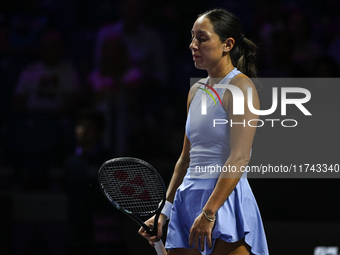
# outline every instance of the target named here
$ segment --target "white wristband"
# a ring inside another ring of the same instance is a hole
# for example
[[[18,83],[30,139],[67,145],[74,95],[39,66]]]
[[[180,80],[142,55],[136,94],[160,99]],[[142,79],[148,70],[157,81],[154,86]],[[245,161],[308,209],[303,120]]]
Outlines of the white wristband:
[[[165,215],[167,218],[168,219],[170,218],[170,214],[172,209],[173,204],[171,202],[167,201],[166,200],[163,208],[161,212],[161,214]]]

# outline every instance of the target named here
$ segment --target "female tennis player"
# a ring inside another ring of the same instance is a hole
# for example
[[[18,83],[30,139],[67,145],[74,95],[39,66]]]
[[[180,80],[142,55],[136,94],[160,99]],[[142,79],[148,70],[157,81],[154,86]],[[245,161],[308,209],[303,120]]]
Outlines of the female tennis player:
[[[150,237],[141,227],[139,233],[152,244],[162,237],[162,226],[170,219],[168,227],[166,246],[169,255],[230,254],[245,254],[268,255],[268,250],[264,230],[258,207],[248,182],[244,169],[250,159],[251,149],[256,127],[255,123],[248,125],[248,121],[259,118],[248,109],[246,102],[244,106],[244,114],[240,115],[234,114],[233,96],[229,89],[221,88],[213,88],[218,84],[230,84],[235,86],[243,92],[244,98],[248,97],[248,88],[252,88],[252,98],[254,107],[259,110],[259,101],[254,84],[248,77],[256,77],[256,72],[254,62],[256,46],[249,40],[244,37],[239,19],[229,12],[222,9],[214,9],[199,16],[195,22],[191,31],[192,39],[190,46],[196,68],[208,70],[208,77],[195,84],[190,90],[188,97],[188,114],[183,149],[175,167],[173,175],[167,191],[167,201],[158,222],[158,236]],[[205,92],[208,96],[206,100],[206,115],[202,114],[202,96]],[[228,120],[228,125],[213,125],[214,119]],[[219,101],[214,89],[221,99],[222,103],[215,104],[209,93],[215,97],[215,102]],[[154,219],[149,219],[146,224],[151,225]]]

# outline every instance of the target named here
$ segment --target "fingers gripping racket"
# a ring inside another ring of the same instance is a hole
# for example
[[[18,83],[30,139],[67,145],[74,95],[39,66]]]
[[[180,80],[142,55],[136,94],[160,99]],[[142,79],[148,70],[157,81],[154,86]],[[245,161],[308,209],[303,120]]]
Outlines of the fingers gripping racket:
[[[100,187],[106,197],[112,205],[135,221],[146,230],[146,232],[153,236],[157,234],[158,219],[165,202],[165,186],[160,175],[158,173],[151,165],[144,161],[136,158],[125,157],[123,158],[117,158],[106,161],[99,170],[98,179]],[[158,255],[165,255],[166,253],[162,240],[158,242],[154,243],[156,251]],[[141,217],[150,217],[155,215],[153,228],[145,225]]]

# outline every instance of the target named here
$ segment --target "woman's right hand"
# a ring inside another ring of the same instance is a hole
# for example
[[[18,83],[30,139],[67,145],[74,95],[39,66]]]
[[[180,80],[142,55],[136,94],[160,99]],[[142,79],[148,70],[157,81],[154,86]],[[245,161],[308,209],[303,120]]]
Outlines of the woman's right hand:
[[[149,241],[150,245],[154,246],[154,243],[159,241],[162,237],[162,228],[165,224],[167,219],[165,215],[161,214],[160,215],[158,221],[157,231],[157,235],[153,236],[152,236],[146,232],[146,230],[142,227],[139,229],[138,233]],[[155,216],[152,217],[146,221],[145,220],[145,225],[152,227],[154,223],[154,220]]]

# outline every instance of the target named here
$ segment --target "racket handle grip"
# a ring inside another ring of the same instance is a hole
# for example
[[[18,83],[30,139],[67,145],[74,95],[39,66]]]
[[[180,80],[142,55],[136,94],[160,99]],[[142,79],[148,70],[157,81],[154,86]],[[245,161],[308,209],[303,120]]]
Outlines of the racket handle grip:
[[[163,243],[162,240],[158,240],[160,241],[154,243],[154,247],[157,253],[157,255],[166,255],[167,253],[166,251]]]

